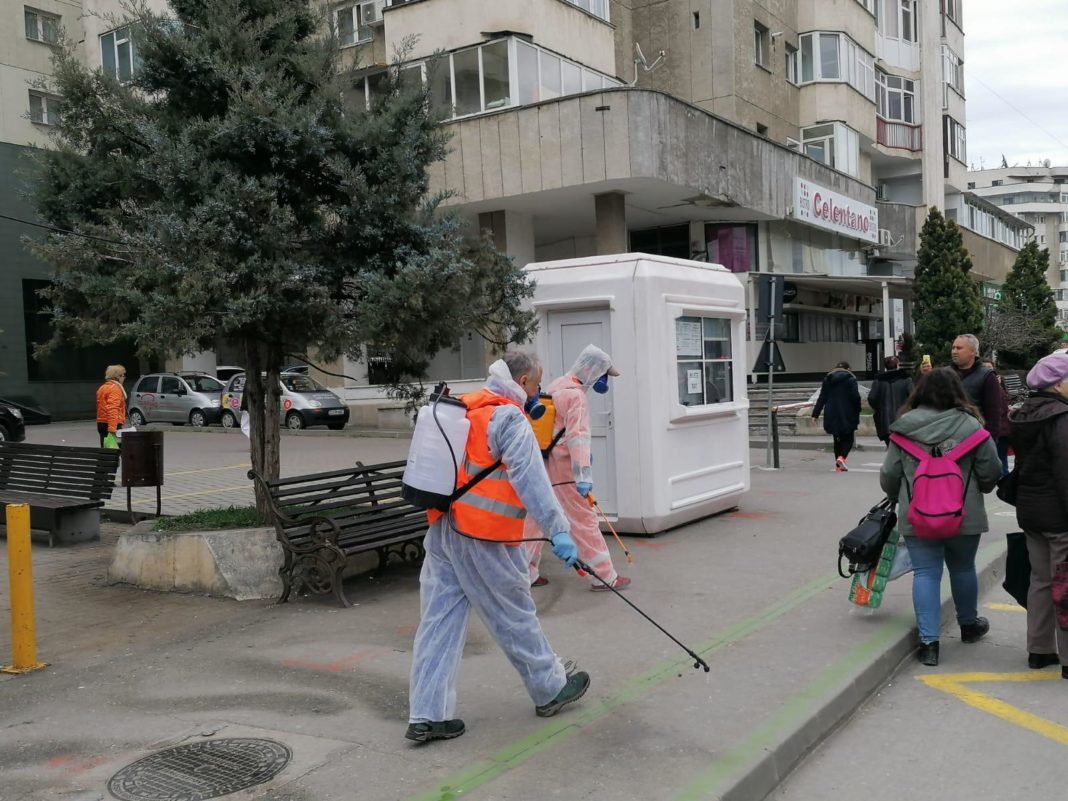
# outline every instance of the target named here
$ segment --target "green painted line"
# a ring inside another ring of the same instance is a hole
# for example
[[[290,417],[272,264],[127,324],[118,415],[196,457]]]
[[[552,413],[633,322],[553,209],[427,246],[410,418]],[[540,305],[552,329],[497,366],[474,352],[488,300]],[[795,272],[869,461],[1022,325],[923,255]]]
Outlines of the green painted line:
[[[778,712],[762,724],[736,747],[719,758],[671,801],[708,801],[727,778],[747,764],[752,764],[786,728],[792,726],[804,715],[808,714],[816,701],[824,696],[903,631],[914,629],[915,621],[911,615],[903,615],[882,624],[871,637],[864,641],[789,700]],[[991,561],[1004,546],[990,543],[980,549],[979,556],[983,562]],[[951,599],[947,575],[943,574],[942,602]]]
[[[777,713],[763,723],[737,746],[716,760],[671,801],[707,801],[727,778],[746,765],[754,762],[782,732],[810,712],[814,703],[836,687],[852,672],[867,661],[911,625],[904,617],[883,624],[876,633],[855,648],[784,704]]]
[[[411,797],[406,801],[450,801],[475,790],[524,763],[546,749],[561,743],[602,718],[621,705],[654,689],[668,680],[676,677],[681,669],[692,670],[692,661],[687,657],[662,663],[625,683],[622,688],[595,704],[583,705],[560,720],[545,725],[529,735],[516,741],[484,760],[479,761],[444,779],[433,789]],[[821,592],[830,588],[840,581],[838,575],[820,578],[793,591],[755,616],[739,622],[713,640],[693,649],[702,656],[709,656],[763,628]]]

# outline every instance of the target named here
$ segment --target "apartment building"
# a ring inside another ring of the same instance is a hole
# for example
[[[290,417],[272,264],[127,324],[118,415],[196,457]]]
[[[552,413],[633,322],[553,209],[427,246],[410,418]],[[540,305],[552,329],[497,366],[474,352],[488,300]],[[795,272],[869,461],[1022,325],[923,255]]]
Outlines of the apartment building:
[[[126,364],[131,377],[156,366],[138,360],[133,343],[107,347],[63,347],[44,361],[32,358],[33,343],[48,339],[48,321],[39,313],[43,302],[35,293],[47,283],[51,270],[28,251],[22,238],[42,236],[32,206],[27,202],[25,173],[32,169],[31,150],[50,146],[49,133],[61,111],[62,101],[48,86],[53,50],[64,34],[87,64],[107,70],[122,79],[131,74],[136,62],[128,27],[115,22],[122,9],[118,0],[0,0],[0,397],[29,397],[59,417],[88,416],[94,408],[94,393],[109,362]]]
[[[974,195],[986,201],[1002,214],[1021,218],[1033,226],[1033,236],[1040,248],[1048,248],[1050,255],[1050,265],[1047,278],[1056,298],[1061,326],[1068,329],[1068,167],[1027,166],[971,171],[968,175],[968,187]],[[995,228],[991,231],[994,236],[1005,233]]]
[[[449,204],[492,234],[518,263],[634,250],[719,262],[747,281],[763,273],[787,273],[783,351],[789,376],[812,378],[843,357],[863,370],[875,368],[910,324],[908,301],[920,226],[934,205],[962,223],[980,282],[1001,282],[1029,231],[1027,224],[967,192],[963,17],[960,0],[502,0],[489,4],[466,0],[369,0],[336,6],[337,23],[366,77],[363,101],[372,103],[375,82],[395,48],[417,36],[408,64],[432,85],[433,104],[453,137],[450,156],[433,170],[433,187],[453,193]],[[475,341],[435,363],[437,373],[475,374],[481,361]],[[763,335],[755,288],[750,303],[753,350]]]
[[[998,239],[978,230],[965,232],[982,281],[1001,281],[1028,226],[966,192],[966,143],[961,0],[409,0],[339,0],[324,7],[361,79],[348,98],[354,104],[373,104],[377,86],[395,53],[404,52],[404,75],[429,85],[432,107],[451,136],[450,155],[432,169],[432,188],[452,193],[447,204],[492,236],[519,263],[632,250],[721,263],[749,285],[752,352],[764,336],[754,276],[786,273],[784,322],[779,334],[789,377],[818,377],[834,362],[845,358],[862,371],[875,369],[909,325],[909,288],[920,226],[929,208],[936,205],[968,226],[972,207],[997,218],[1012,234]],[[3,53],[0,80],[5,148],[44,141],[52,98],[33,99],[25,80],[48,73],[48,39],[56,25],[77,26],[87,63],[124,74],[137,66],[123,28],[103,25],[100,12],[114,0],[25,4],[1,0]],[[436,358],[430,377],[475,380],[483,375],[487,358],[476,335]],[[380,400],[373,353],[360,361],[338,363],[350,401]],[[170,362],[171,367],[211,367],[215,353]],[[12,253],[19,232],[0,228],[4,248]],[[23,252],[21,269],[42,273]],[[6,355],[8,373],[26,372]]]

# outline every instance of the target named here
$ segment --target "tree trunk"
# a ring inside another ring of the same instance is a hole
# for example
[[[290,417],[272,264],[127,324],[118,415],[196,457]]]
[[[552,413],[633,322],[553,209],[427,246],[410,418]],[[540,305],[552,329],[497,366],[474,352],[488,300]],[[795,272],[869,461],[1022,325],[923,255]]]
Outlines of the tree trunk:
[[[252,468],[267,480],[277,479],[280,474],[280,416],[281,396],[279,378],[283,349],[279,343],[270,343],[265,350],[259,341],[248,339],[245,343],[245,367],[246,371],[245,400],[250,419],[250,454]],[[264,521],[269,521],[271,517],[267,497],[262,487],[256,486],[257,515]]]

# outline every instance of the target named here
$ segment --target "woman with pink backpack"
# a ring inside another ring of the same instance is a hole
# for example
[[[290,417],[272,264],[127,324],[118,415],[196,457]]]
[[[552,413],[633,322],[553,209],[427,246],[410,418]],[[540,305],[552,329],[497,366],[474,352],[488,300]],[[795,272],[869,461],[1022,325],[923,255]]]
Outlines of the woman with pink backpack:
[[[948,568],[954,605],[963,643],[975,643],[989,631],[989,622],[978,614],[978,582],[974,562],[981,534],[989,528],[982,494],[992,492],[1002,474],[996,446],[984,429],[980,414],[968,397],[959,376],[949,367],[931,371],[907,399],[900,416],[891,426],[890,444],[880,474],[880,485],[890,499],[897,501],[898,528],[905,540],[914,569],[912,594],[920,641],[918,660],[929,667],[938,665],[943,563]]]

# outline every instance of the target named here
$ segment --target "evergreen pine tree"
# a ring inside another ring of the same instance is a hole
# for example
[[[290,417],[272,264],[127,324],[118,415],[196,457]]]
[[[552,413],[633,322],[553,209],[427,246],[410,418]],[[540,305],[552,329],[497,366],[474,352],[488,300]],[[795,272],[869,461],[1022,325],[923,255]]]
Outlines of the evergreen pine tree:
[[[1049,264],[1049,249],[1040,249],[1035,241],[1031,241],[1021,249],[1003,287],[998,312],[1013,315],[1018,319],[1026,321],[1026,340],[1019,346],[999,351],[998,358],[1003,367],[1028,368],[1043,356],[1049,353],[1051,348],[1061,337],[1061,332],[1056,323],[1057,309],[1053,293],[1047,279]]]
[[[83,68],[70,41],[55,58],[55,88],[65,101],[53,149],[40,151],[35,197],[42,219],[74,236],[56,232],[33,247],[56,268],[49,297],[55,342],[88,343],[132,339],[144,355],[179,354],[214,348],[221,339],[243,348],[251,426],[252,467],[269,479],[279,472],[279,370],[287,353],[315,351],[326,362],[344,353],[358,359],[368,343],[385,361],[391,381],[421,375],[436,351],[455,345],[466,331],[480,331],[495,347],[529,338],[533,317],[519,308],[532,289],[522,270],[480,238],[471,238],[458,218],[439,212],[438,199],[428,197],[428,167],[445,156],[445,136],[430,114],[426,89],[405,83],[394,67],[366,109],[361,76],[342,64],[341,49],[320,3],[309,0],[172,0],[166,19],[140,1],[126,9],[138,62],[133,80],[123,84],[100,69]]]
[[[932,208],[921,231],[921,245],[917,255],[914,285],[914,320],[919,352],[931,355],[936,364],[948,364],[951,344],[956,337],[964,333],[979,334],[983,320],[983,311],[978,287],[969,275],[972,264],[956,222],[946,220],[937,208]]]

